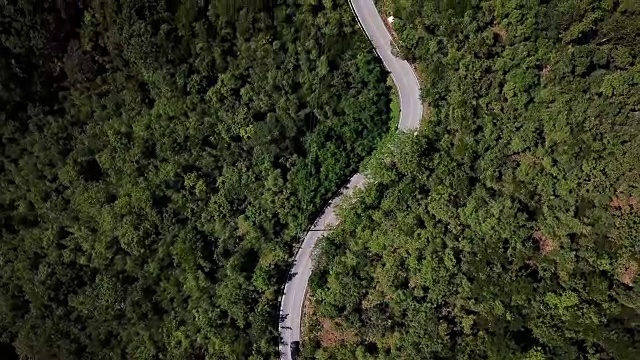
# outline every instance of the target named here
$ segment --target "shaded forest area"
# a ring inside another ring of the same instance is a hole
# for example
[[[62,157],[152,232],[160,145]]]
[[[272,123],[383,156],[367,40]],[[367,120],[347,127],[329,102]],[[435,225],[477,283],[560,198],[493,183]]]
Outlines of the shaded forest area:
[[[415,61],[425,81],[422,94],[433,109],[419,136],[405,135],[380,147],[366,167],[374,179],[353,205],[343,211],[341,225],[326,240],[311,283],[316,319],[310,326],[311,339],[302,350],[307,359],[640,359],[640,103],[640,1],[560,0],[535,1],[491,0],[462,2],[393,0],[379,3],[393,14],[403,56]]]
[[[389,129],[389,95],[385,74],[345,1],[296,0],[250,1],[167,0],[7,1],[0,4],[0,132],[2,136],[0,215],[0,332],[4,350],[11,343],[24,358],[54,359],[264,359],[277,357],[278,300],[295,245],[317,211]]]

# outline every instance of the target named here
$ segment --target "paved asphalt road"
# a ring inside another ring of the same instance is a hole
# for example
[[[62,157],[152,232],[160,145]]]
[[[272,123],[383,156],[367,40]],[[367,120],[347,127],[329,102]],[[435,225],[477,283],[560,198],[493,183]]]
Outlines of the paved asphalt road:
[[[325,228],[338,224],[338,220],[334,212],[335,207],[343,200],[344,196],[350,194],[354,189],[363,187],[366,181],[363,175],[358,173],[353,176],[339,194],[333,198],[320,216],[307,233],[300,248],[297,252],[291,272],[290,279],[285,286],[283,296],[281,300],[279,333],[280,331],[280,352],[282,360],[292,360],[290,344],[301,340],[300,332],[301,326],[302,309],[309,278],[312,270],[312,255],[317,240],[326,233]],[[351,4],[360,23],[374,46],[376,51],[391,74],[399,93],[401,112],[398,128],[403,131],[415,131],[419,126],[422,115],[422,102],[419,97],[420,91],[417,79],[411,67],[407,62],[392,55],[391,50],[391,37],[378,13],[372,0],[351,0]]]
[[[422,101],[420,99],[420,88],[415,74],[412,68],[408,62],[394,56],[391,52],[391,36],[387,30],[372,0],[350,0],[351,4],[357,16],[359,21],[367,35],[373,44],[376,51],[386,67],[390,72],[399,94],[401,111],[401,118],[398,126],[400,130],[407,131],[415,130],[419,127],[423,111]]]

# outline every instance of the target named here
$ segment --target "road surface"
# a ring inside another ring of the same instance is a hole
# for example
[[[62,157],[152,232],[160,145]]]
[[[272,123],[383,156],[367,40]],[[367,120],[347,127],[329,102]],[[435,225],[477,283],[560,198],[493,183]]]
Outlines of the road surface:
[[[362,188],[367,181],[362,174],[358,173],[353,176],[339,194],[332,199],[305,236],[301,246],[296,255],[290,274],[290,278],[285,287],[281,301],[279,330],[280,334],[280,356],[282,360],[292,360],[291,349],[291,343],[300,341],[302,310],[309,279],[313,265],[313,253],[317,240],[326,234],[326,229],[339,223],[334,211],[341,201],[356,188]],[[397,128],[403,131],[416,131],[420,124],[423,110],[418,81],[412,68],[407,62],[392,55],[391,36],[387,30],[372,0],[350,0],[352,7],[362,27],[374,46],[376,52],[390,72],[398,91],[400,102],[400,120]]]
[[[416,76],[411,66],[408,62],[396,57],[392,53],[392,38],[388,31],[375,6],[373,0],[351,0],[350,2],[359,21],[362,27],[374,46],[375,50],[390,73],[395,84],[399,94],[401,113],[400,121],[398,127],[400,130],[407,131],[417,130],[420,124],[423,112],[423,106],[420,97],[420,87]]]

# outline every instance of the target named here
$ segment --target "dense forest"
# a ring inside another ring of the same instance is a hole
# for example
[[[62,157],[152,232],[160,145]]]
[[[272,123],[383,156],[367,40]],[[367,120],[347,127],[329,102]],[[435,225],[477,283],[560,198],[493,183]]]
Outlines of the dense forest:
[[[640,359],[640,90],[640,2],[633,0],[486,0],[480,1],[380,0],[383,17],[393,13],[401,56],[415,62],[423,82],[423,97],[432,109],[418,136],[404,135],[384,143],[366,165],[372,180],[355,203],[342,210],[342,222],[325,241],[312,282],[312,299],[303,351],[305,358],[330,359]]]
[[[346,1],[297,0],[245,1],[174,0],[0,0],[0,132],[2,139],[0,170],[0,340],[3,359],[11,343],[23,359],[260,359],[277,358],[278,300],[299,236],[312,221],[315,214],[388,130],[390,100],[387,76],[357,24]]]

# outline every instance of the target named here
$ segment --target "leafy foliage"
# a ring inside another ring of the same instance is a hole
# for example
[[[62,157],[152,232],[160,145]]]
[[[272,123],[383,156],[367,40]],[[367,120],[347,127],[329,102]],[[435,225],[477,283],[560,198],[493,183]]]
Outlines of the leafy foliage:
[[[640,293],[637,285],[640,220],[640,174],[637,160],[640,156],[640,66],[638,59],[640,7],[636,1],[557,0],[533,2],[491,0],[460,2],[392,1],[395,28],[402,43],[413,54],[426,81],[423,92],[433,111],[419,136],[403,135],[379,150],[367,166],[374,180],[354,205],[343,211],[341,224],[325,242],[312,287],[319,316],[338,318],[360,334],[359,344],[318,349],[308,345],[304,354],[321,359],[546,359],[637,359],[640,355]]]
[[[2,138],[0,221],[2,232],[0,247],[0,331],[3,341],[13,343],[22,357],[67,359],[158,358],[264,359],[277,357],[277,302],[293,248],[318,208],[371,151],[388,126],[386,76],[349,11],[346,1],[287,0],[270,2],[126,0],[69,1],[8,1],[0,11],[0,123]]]

